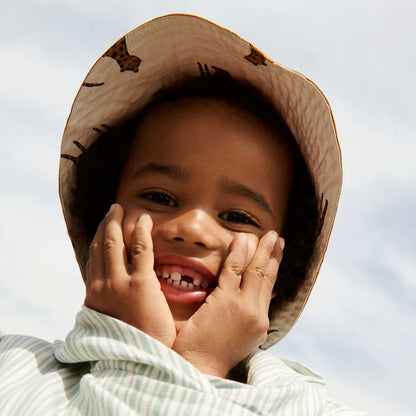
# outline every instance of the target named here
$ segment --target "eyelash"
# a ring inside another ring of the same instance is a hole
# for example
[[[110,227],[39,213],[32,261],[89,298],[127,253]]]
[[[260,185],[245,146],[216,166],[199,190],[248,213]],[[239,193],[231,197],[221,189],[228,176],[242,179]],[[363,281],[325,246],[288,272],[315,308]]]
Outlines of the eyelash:
[[[234,209],[219,214],[218,217],[222,220],[233,224],[242,225],[251,225],[257,227],[259,226],[255,217],[248,213],[240,210]],[[178,206],[176,200],[169,193],[162,191],[155,191],[148,191],[144,192],[139,195],[140,197],[156,204],[164,206],[173,208]],[[234,216],[234,218],[227,218],[228,214]]]
[[[150,201],[157,204],[169,207],[176,207],[177,203],[175,199],[169,194],[165,192],[159,191],[148,191],[138,195],[142,198]]]
[[[258,226],[257,222],[253,216],[248,213],[244,211],[236,210],[232,210],[219,214],[219,218],[223,220],[234,224],[249,225],[255,226],[258,227]],[[229,218],[225,218],[226,214],[230,214],[236,216],[233,220]]]

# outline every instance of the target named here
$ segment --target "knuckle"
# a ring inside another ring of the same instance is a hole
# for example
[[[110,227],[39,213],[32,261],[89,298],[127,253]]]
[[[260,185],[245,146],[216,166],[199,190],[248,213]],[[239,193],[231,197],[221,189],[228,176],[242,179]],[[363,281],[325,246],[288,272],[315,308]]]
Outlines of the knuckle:
[[[91,300],[96,300],[96,299],[101,297],[103,292],[103,285],[99,282],[95,282],[93,283],[92,283],[90,288],[89,291],[88,296],[90,299]]]
[[[268,288],[272,289],[274,286],[277,276],[277,274],[268,272],[267,272],[263,275],[263,279]]]
[[[266,330],[260,337],[259,341],[260,345],[264,343],[267,339],[268,334],[267,334]]]
[[[147,245],[144,241],[140,240],[137,240],[132,243],[131,252],[132,256],[137,256],[141,254],[145,251],[147,250]]]
[[[240,276],[243,274],[243,267],[241,264],[237,264],[233,263],[234,264],[229,264],[225,265],[225,269],[233,274]]]
[[[258,335],[259,336],[267,332],[270,322],[268,317],[263,315],[257,310],[248,310],[245,318],[247,326],[248,325],[249,325],[254,334]]]
[[[107,252],[113,249],[113,248],[117,246],[117,243],[115,239],[111,238],[107,238],[104,243],[104,252]]]
[[[267,330],[268,330],[270,325],[270,321],[269,321],[268,317],[262,317],[258,322],[258,328],[260,333],[264,333],[267,337]]]
[[[264,275],[266,274],[265,271],[264,267],[256,265],[257,266],[251,267],[249,268],[249,272],[255,276],[256,276],[261,279],[263,279]]]
[[[256,327],[259,319],[259,313],[257,309],[251,310],[253,309],[248,309],[246,310],[245,319],[247,324],[254,328]]]
[[[129,286],[132,291],[135,291],[143,289],[146,285],[147,282],[143,279],[140,279],[140,276],[133,276],[136,278],[131,279],[129,282]]]
[[[90,244],[89,251],[90,257],[97,251],[98,247],[98,243],[94,242]]]

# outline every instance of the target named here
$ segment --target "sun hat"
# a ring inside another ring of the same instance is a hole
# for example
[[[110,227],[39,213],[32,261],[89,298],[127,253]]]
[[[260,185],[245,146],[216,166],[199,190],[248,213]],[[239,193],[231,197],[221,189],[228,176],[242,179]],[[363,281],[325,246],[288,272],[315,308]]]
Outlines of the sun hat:
[[[78,261],[81,267],[81,252],[87,250],[89,243],[76,229],[77,220],[69,208],[78,160],[86,150],[109,127],[128,119],[145,107],[157,91],[176,83],[185,76],[215,77],[219,74],[225,74],[244,80],[261,91],[276,108],[290,129],[309,170],[314,183],[319,207],[319,231],[313,255],[305,279],[294,300],[283,305],[270,303],[270,326],[267,339],[261,347],[267,348],[279,341],[288,333],[302,312],[315,282],[324,257],[334,221],[342,186],[342,167],[340,150],[331,109],[324,95],[314,83],[301,74],[269,59],[251,44],[230,31],[204,19],[193,15],[173,14],[154,19],[134,29],[119,40],[98,59],[87,75],[76,96],[62,138],[59,174],[59,192],[65,219]]]

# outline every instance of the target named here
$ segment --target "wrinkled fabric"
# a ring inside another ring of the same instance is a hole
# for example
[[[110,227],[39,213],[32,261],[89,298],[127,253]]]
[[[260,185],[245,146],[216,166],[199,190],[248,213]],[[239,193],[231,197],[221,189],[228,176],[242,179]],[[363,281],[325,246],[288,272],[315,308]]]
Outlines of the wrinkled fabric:
[[[203,374],[174,351],[134,327],[84,306],[77,316],[75,327],[67,336],[64,342],[56,340],[53,344],[33,337],[10,335],[2,337],[0,344],[0,415],[40,415],[124,415],[233,416],[273,415],[280,416],[363,416],[362,412],[347,408],[326,397],[325,381],[319,376],[300,364],[279,359],[262,350],[256,350],[244,362],[247,378],[247,384]]]

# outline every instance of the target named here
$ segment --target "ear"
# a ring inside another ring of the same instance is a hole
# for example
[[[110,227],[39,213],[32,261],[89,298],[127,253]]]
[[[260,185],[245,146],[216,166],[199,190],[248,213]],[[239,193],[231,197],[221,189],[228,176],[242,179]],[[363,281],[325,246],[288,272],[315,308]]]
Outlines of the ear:
[[[272,300],[275,296],[276,298],[277,293],[277,289],[273,289],[271,296],[271,298]]]

